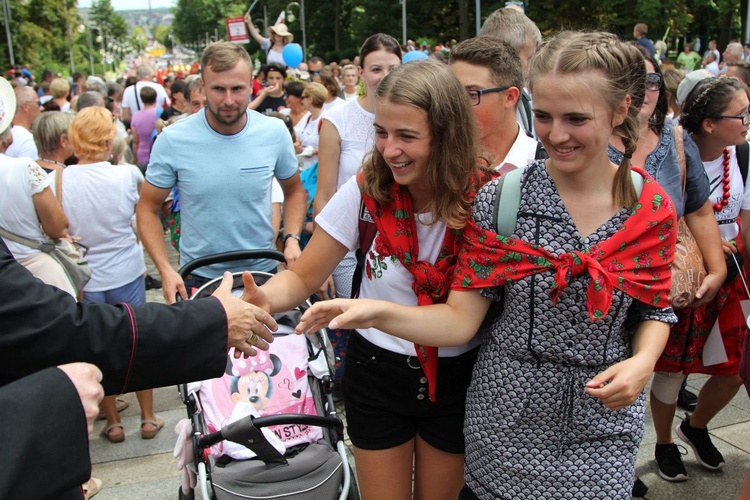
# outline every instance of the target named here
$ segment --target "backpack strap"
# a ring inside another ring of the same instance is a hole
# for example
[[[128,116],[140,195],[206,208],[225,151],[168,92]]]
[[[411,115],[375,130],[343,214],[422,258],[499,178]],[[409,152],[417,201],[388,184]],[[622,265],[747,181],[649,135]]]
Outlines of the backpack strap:
[[[497,188],[496,210],[494,220],[494,225],[497,234],[505,236],[510,236],[514,231],[517,219],[517,215],[520,204],[520,190],[521,180],[523,169],[515,169],[500,177]]]
[[[355,253],[357,262],[352,281],[351,298],[358,297],[363,275],[366,256],[375,238],[377,232],[377,228],[369,212],[365,206],[363,199],[360,204],[359,217],[359,247]]]
[[[743,186],[746,184],[748,176],[748,166],[750,158],[750,144],[745,141],[736,147],[736,152],[737,158],[741,173],[743,181]]]
[[[521,192],[521,182],[523,171],[522,169],[517,169],[507,173],[501,177],[498,182],[497,191],[496,210],[494,218],[494,225],[497,234],[508,237],[512,234],[515,229],[520,202]],[[630,173],[632,181],[638,197],[640,197],[644,182],[644,178],[636,172],[631,169]]]

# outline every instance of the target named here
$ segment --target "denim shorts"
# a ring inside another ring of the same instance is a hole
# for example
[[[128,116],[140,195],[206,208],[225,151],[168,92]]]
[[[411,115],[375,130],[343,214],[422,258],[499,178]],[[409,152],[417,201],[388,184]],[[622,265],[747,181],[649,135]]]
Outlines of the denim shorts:
[[[82,303],[98,303],[115,304],[126,303],[136,306],[146,304],[145,281],[145,277],[141,275],[133,281],[127,284],[117,288],[109,290],[96,292],[88,292],[84,291]]]
[[[361,449],[374,450],[388,449],[404,444],[418,435],[427,443],[442,451],[452,453],[465,453],[463,429],[466,394],[479,348],[474,349],[458,356],[440,358],[438,364],[436,402],[430,402],[427,393],[427,380],[416,356],[410,356],[394,353],[373,344],[354,331],[348,342],[342,383],[349,436],[353,444]]]

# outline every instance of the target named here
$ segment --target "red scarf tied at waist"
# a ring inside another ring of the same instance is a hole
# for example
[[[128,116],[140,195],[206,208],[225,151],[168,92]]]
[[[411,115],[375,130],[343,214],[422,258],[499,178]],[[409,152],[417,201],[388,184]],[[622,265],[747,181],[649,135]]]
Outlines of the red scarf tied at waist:
[[[412,288],[417,296],[419,306],[445,302],[449,292],[457,257],[462,241],[462,230],[447,228],[439,254],[434,264],[418,260],[419,252],[419,245],[414,217],[413,202],[407,187],[393,182],[390,193],[391,201],[383,206],[363,191],[362,196],[364,204],[374,221],[378,231],[375,241],[375,250],[382,256],[395,256],[414,277]],[[428,380],[428,395],[431,401],[435,401],[438,348],[415,344],[415,350],[421,366]],[[470,203],[481,186],[496,176],[496,174],[477,170],[472,177],[467,195]],[[363,176],[359,173],[358,182],[361,190],[363,183]]]
[[[465,244],[460,253],[452,287],[459,289],[498,286],[538,273],[552,271],[556,274],[550,295],[554,304],[573,278],[588,273],[591,277],[587,292],[587,307],[590,318],[595,321],[605,316],[611,307],[613,287],[618,288],[636,300],[658,307],[668,307],[671,303],[670,295],[671,269],[677,233],[677,219],[670,199],[652,178],[641,169],[632,168],[645,178],[641,195],[630,216],[612,237],[583,250],[566,253],[557,257],[541,246],[484,230],[471,220],[464,231]]]

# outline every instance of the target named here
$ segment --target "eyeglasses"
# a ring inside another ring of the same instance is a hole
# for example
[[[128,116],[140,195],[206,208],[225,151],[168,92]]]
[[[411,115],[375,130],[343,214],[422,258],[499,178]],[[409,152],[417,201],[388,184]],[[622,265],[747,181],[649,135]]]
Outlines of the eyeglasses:
[[[734,116],[720,115],[715,117],[715,119],[737,119],[741,120],[742,124],[742,125],[746,126],[750,124],[750,110],[746,111],[740,115]]]
[[[315,76],[319,76],[321,72],[319,71],[313,71],[312,70],[311,75]]]
[[[661,89],[662,83],[662,76],[658,73],[653,72],[651,73],[647,73],[646,82],[646,90],[653,91],[657,91]]]
[[[467,91],[469,95],[472,106],[476,106],[480,104],[482,94],[497,93],[502,92],[510,88],[510,86],[505,86],[503,87],[498,87],[485,89],[475,90],[469,90]]]

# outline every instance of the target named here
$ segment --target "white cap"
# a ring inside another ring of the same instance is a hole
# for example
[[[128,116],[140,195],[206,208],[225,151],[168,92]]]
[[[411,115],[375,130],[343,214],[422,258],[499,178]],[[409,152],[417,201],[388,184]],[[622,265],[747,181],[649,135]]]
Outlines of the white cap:
[[[705,69],[698,69],[687,74],[678,86],[677,93],[677,102],[680,107],[683,107],[685,101],[692,90],[698,82],[707,78],[715,77],[714,75]]]

